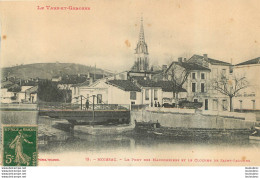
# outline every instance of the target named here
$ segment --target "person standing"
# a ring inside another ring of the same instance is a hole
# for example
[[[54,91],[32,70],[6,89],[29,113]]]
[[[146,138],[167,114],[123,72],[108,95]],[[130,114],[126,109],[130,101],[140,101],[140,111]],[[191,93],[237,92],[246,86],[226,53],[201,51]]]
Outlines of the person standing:
[[[89,100],[87,98],[86,103],[86,108],[88,111],[89,107]]]

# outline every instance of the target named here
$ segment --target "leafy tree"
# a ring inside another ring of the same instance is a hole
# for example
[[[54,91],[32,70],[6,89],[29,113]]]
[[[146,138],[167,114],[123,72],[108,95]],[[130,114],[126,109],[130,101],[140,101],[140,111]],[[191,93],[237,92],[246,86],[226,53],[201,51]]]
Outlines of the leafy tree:
[[[38,95],[38,96],[41,101],[50,102],[62,102],[63,100],[63,96],[62,92],[58,89],[57,84],[52,82],[53,81],[47,80],[46,80],[39,82]]]

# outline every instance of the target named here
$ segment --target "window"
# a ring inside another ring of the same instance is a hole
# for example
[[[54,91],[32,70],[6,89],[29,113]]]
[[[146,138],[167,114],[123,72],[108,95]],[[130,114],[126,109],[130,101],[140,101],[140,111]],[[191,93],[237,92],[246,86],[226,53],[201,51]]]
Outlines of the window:
[[[158,100],[158,90],[154,90],[154,100]]]
[[[255,110],[256,108],[255,104],[255,100],[252,100],[253,109]]]
[[[196,79],[196,73],[192,73],[192,79]]]
[[[76,87],[74,87],[74,95],[76,95]]]
[[[221,74],[222,77],[226,77],[226,69],[222,69]]]
[[[101,104],[102,102],[102,95],[101,94],[97,94],[97,104]]]
[[[205,110],[208,110],[208,99],[205,99]]]
[[[228,100],[222,100],[222,109],[223,111],[227,111],[228,106],[227,101]]]
[[[205,79],[205,73],[201,73],[201,79]]]
[[[194,103],[195,101],[197,104],[198,100],[199,99],[194,99]]]
[[[213,110],[218,110],[218,100],[217,99],[213,99]]]
[[[216,79],[217,78],[219,74],[218,73],[218,69],[214,68],[213,67],[212,72],[210,72],[211,77],[212,79]]]
[[[196,83],[192,83],[192,92],[196,92]]]
[[[130,92],[130,99],[132,100],[136,100],[136,92]]]
[[[205,91],[205,84],[203,83],[201,83],[201,92],[204,93]]]
[[[239,100],[240,104],[240,109],[244,108],[243,107],[243,101],[241,100]]]
[[[145,100],[149,100],[149,89],[145,89]]]

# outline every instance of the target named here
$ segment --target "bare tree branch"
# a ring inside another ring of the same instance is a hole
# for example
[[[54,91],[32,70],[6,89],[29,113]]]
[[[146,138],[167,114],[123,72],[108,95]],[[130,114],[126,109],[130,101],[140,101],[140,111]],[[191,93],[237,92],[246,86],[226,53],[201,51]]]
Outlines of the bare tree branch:
[[[233,78],[229,79],[226,76],[222,75],[220,76],[222,77],[218,77],[212,81],[211,86],[212,89],[218,91],[223,94],[229,97],[230,99],[230,110],[231,112],[233,107],[232,104],[232,98],[235,97],[238,92],[248,87],[249,85],[248,81],[247,81],[246,77],[241,77],[233,76]]]

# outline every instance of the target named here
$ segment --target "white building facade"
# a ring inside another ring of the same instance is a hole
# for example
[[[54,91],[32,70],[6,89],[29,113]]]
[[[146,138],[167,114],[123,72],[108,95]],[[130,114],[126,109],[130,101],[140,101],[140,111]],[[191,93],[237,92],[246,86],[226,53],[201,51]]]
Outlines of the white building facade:
[[[209,69],[208,71],[204,70],[200,70],[192,71],[187,81],[188,86],[187,87],[188,96],[189,100],[194,101],[202,102],[203,104],[203,110],[220,111],[227,111],[230,109],[229,104],[229,97],[213,89],[212,90],[211,84],[212,86],[212,80],[220,78],[222,76],[224,76],[228,78],[232,75],[231,71],[232,65],[229,63],[210,58],[208,58],[207,54],[202,55],[204,56],[197,55],[193,55],[188,61],[190,63],[194,63],[202,66]]]
[[[246,61],[242,63],[235,65],[233,71],[234,75],[240,77],[245,77],[248,82],[248,87],[240,91],[239,92],[235,98],[234,96],[234,109],[238,111],[260,111],[260,61],[260,57],[258,58]]]

